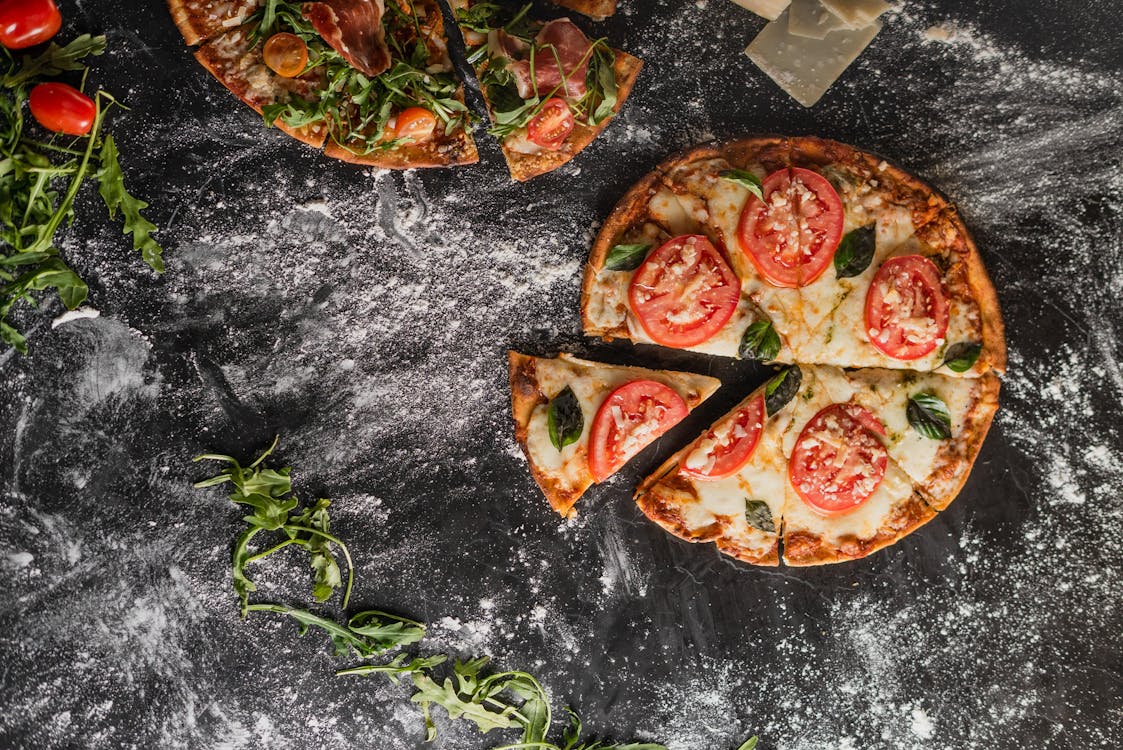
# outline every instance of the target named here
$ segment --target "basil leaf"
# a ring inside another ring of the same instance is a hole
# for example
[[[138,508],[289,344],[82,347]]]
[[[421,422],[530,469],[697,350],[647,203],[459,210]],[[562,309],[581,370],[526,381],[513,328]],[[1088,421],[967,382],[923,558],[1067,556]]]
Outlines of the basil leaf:
[[[767,533],[775,533],[776,531],[772,511],[766,502],[759,500],[746,499],[746,508],[745,515],[747,523],[751,527]]]
[[[604,264],[604,269],[615,271],[628,271],[635,270],[643,261],[652,245],[644,243],[618,244],[612,247],[608,254]]]
[[[951,437],[951,422],[949,410],[943,400],[931,393],[918,393],[909,399],[906,413],[910,425],[919,433],[930,439],[947,439]]]
[[[768,361],[775,359],[781,349],[781,342],[779,337],[770,321],[758,321],[751,324],[744,333],[738,353],[741,358]]]
[[[834,255],[834,265],[838,279],[858,276],[868,268],[874,256],[876,244],[876,237],[874,224],[852,230],[843,237]]]
[[[566,446],[575,442],[580,438],[584,425],[583,415],[580,404],[571,387],[567,386],[550,403],[548,409],[548,430],[550,441],[559,452]]]
[[[754,174],[748,171],[740,169],[730,169],[719,173],[719,177],[734,183],[748,190],[750,193],[763,200],[762,184],[760,179]]]
[[[982,349],[982,344],[974,342],[961,342],[951,346],[947,351],[943,364],[955,373],[962,373],[971,369],[977,361]]]
[[[767,383],[765,390],[765,400],[766,414],[770,416],[776,413],[794,398],[800,387],[802,380],[802,372],[796,364],[786,368]]]

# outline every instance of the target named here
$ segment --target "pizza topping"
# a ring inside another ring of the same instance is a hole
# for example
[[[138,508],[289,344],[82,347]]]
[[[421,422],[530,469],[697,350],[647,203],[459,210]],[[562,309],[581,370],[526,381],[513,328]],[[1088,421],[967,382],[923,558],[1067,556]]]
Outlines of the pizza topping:
[[[741,408],[729,415],[698,439],[684,461],[680,471],[684,475],[704,481],[722,479],[736,474],[749,460],[761,436],[764,418],[764,397],[758,396]]]
[[[774,286],[794,288],[805,286],[816,280],[830,264],[842,234],[844,214],[841,200],[830,182],[815,172],[800,167],[778,170],[767,177],[762,184],[763,199],[751,195],[742,211],[738,233],[742,247],[753,264],[765,279]]]
[[[46,129],[55,132],[77,136],[86,135],[92,129],[97,113],[97,106],[92,99],[76,89],[64,83],[51,82],[37,85],[32,90],[29,97],[29,108],[35,119]]]
[[[650,254],[636,272],[629,287],[629,303],[645,332],[658,344],[680,348],[698,345],[713,337],[735,313],[740,296],[740,281],[712,243],[703,235],[687,235],[671,239]]]
[[[739,358],[767,361],[773,360],[778,356],[781,346],[781,341],[770,319],[753,322],[745,331],[738,352]]]
[[[881,352],[895,359],[912,360],[928,354],[944,341],[949,321],[948,301],[944,293],[939,271],[932,261],[920,255],[907,255],[890,259],[883,264],[875,276],[867,294],[865,310],[866,331],[871,344]]]
[[[858,276],[868,268],[874,256],[876,247],[876,234],[874,225],[869,225],[852,230],[843,237],[834,256],[834,263],[837,279],[846,278]]]
[[[389,68],[391,63],[391,56],[385,41],[382,20],[384,9],[383,0],[322,0],[303,4],[303,15],[312,25],[324,40],[356,69],[369,76],[376,76]]]
[[[960,342],[949,347],[945,355],[943,365],[947,367],[954,372],[963,373],[973,368],[981,353],[982,344],[977,342]]]
[[[760,500],[746,499],[746,508],[745,515],[746,523],[751,527],[764,532],[772,534],[776,533],[776,528],[774,518],[771,509],[766,502]]]
[[[814,510],[827,515],[847,512],[860,506],[873,494],[883,479],[888,462],[888,452],[880,440],[886,434],[883,425],[869,410],[855,404],[831,404],[819,412],[806,424],[795,445],[789,463],[789,478],[792,486],[803,501]]]
[[[766,413],[769,417],[775,414],[794,398],[802,383],[802,371],[797,364],[784,369],[770,380],[765,387],[765,401]]]
[[[580,403],[571,387],[567,386],[549,402],[547,417],[547,426],[551,443],[559,451],[565,447],[578,441],[584,429],[584,418]]]
[[[527,126],[528,138],[535,144],[547,150],[558,150],[572,131],[575,123],[573,115],[565,100],[555,97],[547,100],[539,111],[529,122]]]
[[[604,270],[621,271],[629,271],[637,269],[645,258],[652,245],[648,243],[637,243],[633,244],[618,244],[612,247],[608,253],[604,265]]]
[[[61,27],[61,13],[53,0],[4,0],[0,5],[0,45],[10,49],[23,49],[43,43],[55,36]]]
[[[434,114],[426,108],[420,107],[408,107],[400,112],[396,118],[394,137],[415,145],[423,144],[433,139],[437,125],[437,120]]]
[[[262,54],[265,64],[276,74],[285,78],[294,78],[304,72],[308,62],[308,46],[298,35],[286,32],[280,32],[272,35],[265,43]]]
[[[592,45],[581,29],[567,19],[558,19],[545,24],[535,37],[535,43],[526,59],[513,59],[509,64],[509,69],[514,75],[518,92],[524,99],[556,93],[570,99],[579,99],[587,93],[586,82]]]
[[[762,182],[756,175],[749,171],[734,168],[721,171],[718,176],[723,179],[738,185],[749,191],[754,196],[763,200],[762,186]]]
[[[910,426],[920,434],[930,439],[943,440],[951,437],[951,419],[949,410],[945,402],[933,393],[917,393],[910,398],[906,409],[906,413]]]
[[[611,393],[598,410],[591,427],[589,447],[589,468],[596,482],[603,482],[643,449],[682,420],[689,413],[685,402],[673,389],[659,382],[648,380],[637,380],[621,386]]]

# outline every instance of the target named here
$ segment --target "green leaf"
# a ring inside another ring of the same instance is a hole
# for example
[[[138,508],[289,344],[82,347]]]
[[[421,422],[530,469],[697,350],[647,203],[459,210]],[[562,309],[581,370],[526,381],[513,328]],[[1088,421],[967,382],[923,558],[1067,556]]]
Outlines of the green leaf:
[[[740,358],[768,361],[774,360],[781,350],[781,341],[771,322],[767,320],[753,322],[745,331],[738,352]]]
[[[571,387],[567,386],[561,392],[550,401],[548,408],[548,432],[551,442],[558,451],[562,450],[566,446],[579,441],[584,428],[584,419],[581,405]]]
[[[982,344],[975,342],[959,342],[948,348],[943,364],[955,373],[962,373],[972,369],[977,361],[982,349]]]
[[[633,244],[618,244],[613,246],[607,255],[604,265],[604,270],[621,271],[633,271],[641,265],[652,245],[648,243],[635,243]]]
[[[452,679],[446,678],[442,683],[438,683],[424,673],[415,673],[410,676],[417,691],[411,696],[411,700],[425,708],[432,704],[442,706],[452,720],[463,718],[472,721],[483,734],[496,729],[506,729],[519,726],[513,715],[516,711],[509,706],[499,712],[490,710],[470,697],[462,697],[453,686]]]
[[[61,47],[53,41],[46,50],[35,56],[24,55],[20,69],[7,73],[1,81],[6,88],[15,88],[27,83],[36,78],[54,77],[63,72],[83,70],[85,66],[81,61],[86,57],[92,55],[101,55],[106,47],[106,37],[83,34]]]
[[[147,203],[130,195],[125,188],[123,174],[119,161],[119,153],[112,135],[106,135],[100,153],[101,166],[96,175],[99,193],[102,197],[108,210],[110,218],[114,218],[119,208],[124,220],[123,233],[132,234],[134,250],[139,250],[145,262],[155,271],[163,272],[162,248],[152,238],[150,234],[158,228],[139,213],[148,207]]]
[[[599,103],[589,118],[589,125],[596,126],[614,115],[618,99],[618,86],[615,69],[615,53],[605,45],[597,45],[591,58],[587,78],[593,101],[599,99]]]
[[[366,658],[380,654],[392,647],[385,647],[378,639],[368,638],[357,633],[331,619],[314,614],[308,611],[277,604],[251,604],[246,607],[246,612],[268,612],[284,615],[299,623],[301,636],[307,631],[309,627],[315,627],[322,630],[330,636],[335,656],[346,656],[352,652],[360,658]]]
[[[744,188],[759,199],[763,200],[762,183],[760,179],[754,174],[746,170],[733,168],[719,173],[719,177],[738,185]]]
[[[745,515],[747,523],[751,527],[767,533],[776,533],[776,529],[773,514],[769,506],[766,502],[760,500],[746,499],[746,508]]]
[[[422,639],[426,632],[425,625],[417,621],[375,610],[367,610],[352,616],[348,622],[348,629],[355,634],[363,637],[370,645],[385,650],[414,643]]]
[[[771,417],[792,400],[798,391],[802,382],[802,372],[797,364],[784,369],[767,383],[765,390],[765,400],[766,414]]]
[[[758,742],[758,737],[756,736],[751,737],[738,748],[738,750],[755,750]]]
[[[447,655],[436,655],[425,657],[418,657],[408,661],[408,656],[402,653],[395,656],[389,663],[378,665],[363,665],[356,667],[337,671],[336,676],[364,676],[374,674],[384,674],[392,683],[397,684],[401,678],[416,673],[423,673],[447,661]]]
[[[951,422],[950,413],[944,401],[934,394],[929,392],[915,394],[910,398],[907,406],[906,413],[909,423],[913,429],[927,438],[941,440],[951,438]]]
[[[852,230],[843,237],[835,253],[833,260],[837,278],[845,278],[858,276],[868,268],[875,254],[876,242],[876,234],[874,224]]]
[[[320,602],[328,601],[335,589],[342,585],[342,576],[331,550],[331,541],[325,536],[330,530],[330,521],[327,509],[331,501],[322,497],[312,506],[308,507],[299,515],[292,517],[290,526],[286,526],[286,531],[293,540],[301,540],[310,554],[310,564],[314,573],[313,596]],[[322,533],[313,534],[303,531],[302,526]]]

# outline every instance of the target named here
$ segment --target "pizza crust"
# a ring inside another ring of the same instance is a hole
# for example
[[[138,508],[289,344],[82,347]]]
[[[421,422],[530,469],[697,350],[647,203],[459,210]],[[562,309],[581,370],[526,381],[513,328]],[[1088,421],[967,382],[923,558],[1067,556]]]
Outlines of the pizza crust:
[[[167,0],[168,10],[187,45],[194,46],[233,29],[245,21],[260,5],[260,0]]]
[[[865,538],[847,538],[831,543],[822,536],[803,531],[789,532],[785,529],[783,559],[786,565],[797,567],[837,563],[864,557],[892,544],[911,533],[935,517],[936,512],[915,492],[905,503],[897,507],[894,513],[874,536]]]
[[[617,4],[617,0],[551,0],[557,5],[573,10],[589,17],[595,20],[602,20],[607,17],[612,15],[616,12]]]

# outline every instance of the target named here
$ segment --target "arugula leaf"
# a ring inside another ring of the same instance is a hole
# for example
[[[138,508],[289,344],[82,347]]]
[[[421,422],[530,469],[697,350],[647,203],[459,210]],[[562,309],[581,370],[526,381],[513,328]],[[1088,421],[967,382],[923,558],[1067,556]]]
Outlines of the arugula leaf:
[[[738,185],[744,188],[759,199],[763,200],[762,183],[760,179],[754,174],[746,170],[733,168],[719,173],[719,177]]]
[[[519,725],[514,717],[515,709],[506,705],[498,712],[488,709],[472,695],[462,697],[454,686],[451,678],[446,678],[442,683],[438,683],[424,673],[414,673],[410,675],[416,691],[411,697],[411,701],[427,708],[434,703],[445,709],[451,719],[465,718],[475,723],[481,733],[485,733],[497,729],[513,728]]]
[[[738,353],[741,358],[768,361],[774,360],[781,350],[781,341],[770,320],[753,322],[745,331],[739,349]]]
[[[347,627],[350,631],[365,638],[369,642],[382,648],[387,649],[412,644],[422,639],[426,632],[425,625],[417,621],[375,610],[368,610],[356,614],[349,619]]]
[[[775,414],[794,398],[799,389],[802,382],[802,372],[798,365],[793,365],[785,368],[768,382],[765,388],[765,400],[766,414],[770,416]]]
[[[745,513],[746,521],[750,527],[754,528],[767,533],[775,533],[776,529],[772,512],[770,508],[766,502],[760,500],[746,499],[746,509]]]
[[[842,239],[835,253],[833,261],[837,278],[845,278],[858,276],[868,268],[874,256],[876,245],[876,234],[874,225],[857,228],[846,234]]]
[[[925,392],[916,394],[910,398],[906,410],[906,415],[910,425],[919,433],[927,438],[941,440],[951,438],[951,422],[950,413],[944,401],[933,393]]]
[[[738,748],[738,750],[755,750],[758,743],[758,737],[756,736],[751,737]]]
[[[553,446],[560,451],[566,446],[578,441],[584,429],[584,418],[580,403],[571,387],[567,386],[549,402],[547,418],[549,438]]]
[[[162,248],[149,235],[158,228],[140,214],[141,210],[148,207],[148,203],[129,194],[124,186],[124,178],[115,141],[111,135],[107,135],[104,139],[100,154],[101,167],[97,173],[98,189],[107,207],[110,218],[114,219],[119,208],[124,221],[124,233],[133,235],[134,250],[141,251],[143,260],[156,272],[163,272]]]
[[[415,673],[422,673],[444,663],[448,657],[444,655],[436,655],[425,657],[418,657],[408,661],[407,654],[402,653],[395,656],[389,663],[377,665],[363,665],[356,667],[337,671],[336,676],[349,676],[356,675],[363,676],[373,674],[384,674],[393,684],[397,684],[401,678]]]
[[[25,55],[22,60],[22,66],[17,70],[10,70],[2,77],[2,85],[8,88],[15,88],[23,85],[36,78],[52,77],[66,71],[84,70],[86,66],[80,61],[89,56],[98,56],[104,53],[106,46],[106,37],[83,34],[61,47],[53,41],[43,52],[35,56]]]
[[[650,243],[636,243],[634,244],[618,244],[613,246],[607,255],[604,265],[604,270],[621,271],[633,271],[641,265],[652,246]]]
[[[942,364],[957,373],[962,373],[971,369],[977,361],[982,349],[982,344],[977,342],[960,342],[949,347]]]
[[[378,655],[394,647],[399,644],[385,645],[384,641],[359,634],[329,618],[323,617],[305,610],[277,604],[250,604],[247,608],[247,612],[267,612],[279,614],[292,618],[299,624],[299,632],[302,636],[312,627],[319,628],[329,635],[334,647],[334,656],[346,656],[353,652],[358,658],[367,658]]]

